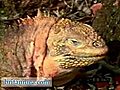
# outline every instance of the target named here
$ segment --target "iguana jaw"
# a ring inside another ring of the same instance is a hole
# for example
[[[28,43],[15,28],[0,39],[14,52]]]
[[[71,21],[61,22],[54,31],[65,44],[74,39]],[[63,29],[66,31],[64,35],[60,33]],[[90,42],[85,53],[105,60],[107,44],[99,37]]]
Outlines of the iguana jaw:
[[[105,55],[91,56],[75,56],[68,54],[70,55],[64,55],[52,57],[54,58],[52,59],[59,63],[59,65],[60,67],[65,69],[70,68],[79,67],[77,68],[81,67],[88,66],[103,58],[105,57]]]

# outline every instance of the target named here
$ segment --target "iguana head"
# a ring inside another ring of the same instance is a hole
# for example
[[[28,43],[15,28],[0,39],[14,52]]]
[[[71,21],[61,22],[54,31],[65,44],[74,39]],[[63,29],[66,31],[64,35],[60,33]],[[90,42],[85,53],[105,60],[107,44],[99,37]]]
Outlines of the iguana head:
[[[92,27],[86,24],[81,23],[77,22],[72,22],[71,20],[65,19],[61,19],[51,28],[47,42],[48,48],[47,54],[51,57],[57,62],[58,62],[60,67],[62,68],[66,68],[81,67],[90,65],[103,58],[108,50],[106,45],[105,44],[104,40],[99,36],[98,35]]]

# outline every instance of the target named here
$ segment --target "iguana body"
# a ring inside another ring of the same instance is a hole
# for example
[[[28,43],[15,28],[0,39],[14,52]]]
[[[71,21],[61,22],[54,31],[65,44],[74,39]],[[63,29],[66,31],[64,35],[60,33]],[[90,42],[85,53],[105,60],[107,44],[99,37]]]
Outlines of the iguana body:
[[[7,66],[12,65],[12,68],[14,75],[7,75],[10,76],[24,76],[26,77],[37,76],[38,78],[43,77],[55,77],[62,73],[62,74],[72,72],[73,70],[73,74],[76,68],[80,68],[86,66],[88,66],[96,62],[104,57],[107,51],[107,47],[105,44],[104,40],[99,36],[97,34],[92,27],[86,24],[81,23],[72,21],[68,19],[60,19],[53,17],[48,17],[42,16],[38,14],[35,18],[29,18],[21,19],[21,21],[19,21],[19,29],[17,33],[13,34],[11,34],[12,38],[9,37],[5,39],[4,46],[5,51],[4,49],[5,56],[9,61],[10,62]],[[2,63],[2,67],[6,66],[6,65]],[[4,68],[1,69],[4,71]]]

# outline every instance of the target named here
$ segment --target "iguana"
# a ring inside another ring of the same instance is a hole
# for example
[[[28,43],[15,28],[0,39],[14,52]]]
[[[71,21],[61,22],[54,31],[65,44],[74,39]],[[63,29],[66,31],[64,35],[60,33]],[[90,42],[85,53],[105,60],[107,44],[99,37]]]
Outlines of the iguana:
[[[42,16],[39,11],[36,17],[30,18],[29,16],[26,18],[18,20],[19,24],[19,28],[17,32],[12,32],[8,34],[4,41],[3,48],[4,46],[4,57],[5,55],[4,61],[1,62],[1,71],[3,72],[1,76],[21,76],[28,77],[35,76],[39,79],[41,77],[51,77],[53,78],[57,76],[67,74],[65,73],[70,73],[70,76],[75,75],[75,70],[82,67],[91,65],[92,64],[103,58],[108,50],[104,40],[100,37],[90,25],[84,24],[76,21],[72,21],[68,19],[53,17],[52,15],[51,17],[47,16]],[[72,79],[69,77],[67,77],[67,79]]]

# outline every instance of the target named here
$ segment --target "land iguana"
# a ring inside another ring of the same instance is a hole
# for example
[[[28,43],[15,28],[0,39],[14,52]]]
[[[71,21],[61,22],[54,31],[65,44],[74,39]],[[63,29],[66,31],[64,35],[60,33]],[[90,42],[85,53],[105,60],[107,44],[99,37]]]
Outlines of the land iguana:
[[[8,34],[4,41],[3,48],[4,46],[4,54],[5,56],[4,61],[1,62],[1,71],[3,72],[1,76],[21,76],[28,77],[35,76],[39,79],[41,77],[50,77],[55,78],[58,76],[63,75],[67,73],[69,73],[69,74],[66,78],[69,80],[64,80],[68,82],[75,74],[76,69],[81,68],[85,66],[88,66],[102,59],[105,55],[108,50],[104,40],[100,37],[90,25],[84,24],[76,21],[72,21],[68,19],[54,17],[42,16],[39,11],[38,12],[37,16],[30,18],[29,16],[26,18],[18,20],[19,24],[19,28],[17,32],[12,32]],[[60,81],[62,85],[63,83],[65,83]],[[67,77],[70,76],[72,77]]]

